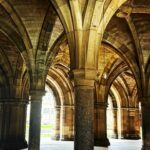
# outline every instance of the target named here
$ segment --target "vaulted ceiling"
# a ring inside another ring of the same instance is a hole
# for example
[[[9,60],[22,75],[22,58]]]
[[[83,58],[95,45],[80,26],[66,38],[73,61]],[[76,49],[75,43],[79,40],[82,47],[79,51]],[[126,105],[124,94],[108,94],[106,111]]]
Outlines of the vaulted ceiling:
[[[9,85],[13,85],[12,81],[16,83],[14,84],[20,86],[23,84],[25,88],[29,86],[27,83],[29,75],[26,73],[42,74],[43,70],[47,70],[52,66],[59,64],[62,64],[68,68],[70,67],[70,55],[68,43],[64,28],[60,19],[63,16],[58,16],[56,9],[49,0],[0,0],[0,85],[4,85],[4,83],[8,82],[12,79],[11,83],[7,83]],[[99,44],[98,67],[98,76],[99,80],[106,72],[110,87],[114,83],[114,85],[119,82],[129,94],[133,93],[135,86],[142,90],[140,86],[146,83],[145,80],[149,83],[150,67],[150,2],[146,0],[128,0],[118,9],[111,19],[106,28],[103,36],[102,43]],[[83,13],[88,1],[84,0],[79,0],[81,7]],[[107,0],[104,6],[104,11],[106,10],[111,0]],[[38,65],[35,67],[33,61],[36,61]]]

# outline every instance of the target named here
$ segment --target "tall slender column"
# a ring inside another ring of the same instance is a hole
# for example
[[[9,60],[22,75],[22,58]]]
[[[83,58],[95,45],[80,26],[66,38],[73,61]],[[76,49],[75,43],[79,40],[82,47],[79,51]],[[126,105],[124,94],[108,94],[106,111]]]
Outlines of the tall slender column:
[[[54,133],[52,137],[53,140],[60,140],[60,119],[61,115],[60,117],[61,112],[60,114],[61,110],[60,106],[56,106],[55,110],[56,116],[55,121],[56,125],[55,123]]]
[[[73,123],[74,125],[73,120],[73,107],[75,106],[66,105],[64,106],[62,106],[61,109],[61,135],[60,140],[68,141],[72,141],[74,139],[73,135],[74,137],[73,130]]]
[[[26,119],[26,115],[27,101],[23,101],[22,99],[10,99],[4,100],[4,99],[0,101],[0,149],[4,149],[19,150],[25,148],[27,148],[27,143],[25,139],[25,135]]]
[[[126,139],[128,137],[129,123],[129,110],[128,109],[130,108],[126,107],[122,107],[121,110],[121,137],[122,139]]]
[[[140,122],[139,118],[140,120],[139,115],[139,108],[129,108],[129,123],[128,134],[127,139],[140,139],[140,125],[139,120]]]
[[[150,150],[150,97],[143,97],[141,102],[142,104],[142,127],[143,133],[142,131],[143,137],[143,145],[142,150]]]
[[[44,97],[45,91],[32,91],[31,93],[30,91],[31,101],[30,117],[30,121],[29,136],[29,150],[40,150],[40,140],[41,124],[41,116],[42,100],[43,95]]]
[[[74,149],[77,150],[93,150],[94,148],[94,135],[93,130],[94,112],[94,82],[93,80],[77,79],[75,81],[75,144]]]
[[[95,146],[102,146],[106,147],[110,145],[109,141],[107,137],[107,132],[106,113],[107,103],[105,102],[97,102],[95,105],[95,128],[96,128],[95,132],[95,136],[94,140]]]
[[[121,117],[122,123],[122,138],[129,139],[140,139],[140,125],[139,120],[140,122],[139,117],[139,108],[122,108],[122,119]]]
[[[114,119],[114,133],[113,138],[116,138],[117,140],[118,136],[118,121],[117,123],[118,119],[118,115],[116,114],[118,114],[118,110],[119,109],[115,108],[113,110],[114,117],[113,115]]]

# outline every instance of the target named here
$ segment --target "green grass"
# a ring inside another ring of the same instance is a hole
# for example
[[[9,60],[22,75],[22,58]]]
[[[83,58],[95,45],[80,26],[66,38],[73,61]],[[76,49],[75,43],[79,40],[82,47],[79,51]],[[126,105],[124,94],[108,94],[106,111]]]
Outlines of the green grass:
[[[54,125],[52,124],[42,124],[41,127],[41,129],[48,130],[48,131],[53,129],[54,127]],[[51,138],[52,137],[52,133],[42,133],[41,131],[41,137],[44,138]],[[26,129],[29,130],[29,124],[26,124]],[[27,139],[29,135],[26,135]]]
[[[51,138],[53,136],[50,134],[41,134],[41,137],[46,138]]]
[[[41,125],[41,128],[46,129],[50,129],[54,128],[54,125],[52,124],[49,124],[45,125]]]
[[[52,124],[45,124],[47,125],[44,124],[40,126],[42,127],[40,128],[45,129],[53,129],[54,127],[54,125]],[[26,128],[29,128],[29,125],[27,123]]]

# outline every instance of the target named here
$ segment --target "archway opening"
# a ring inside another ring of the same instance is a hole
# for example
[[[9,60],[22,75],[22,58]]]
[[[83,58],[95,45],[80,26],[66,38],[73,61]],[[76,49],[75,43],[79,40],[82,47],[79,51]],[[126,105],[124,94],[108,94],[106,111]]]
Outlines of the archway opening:
[[[137,100],[137,97],[133,96],[134,97],[126,97],[126,95],[123,95],[123,90],[119,92],[116,85],[112,85],[109,93],[107,103],[108,101],[107,114],[107,137],[110,139],[121,139],[136,140],[141,138],[141,111],[140,104]]]
[[[109,94],[108,98],[108,102],[107,113],[107,137],[111,139],[112,138],[118,138],[118,131],[117,127],[118,129],[117,118],[117,109],[114,105],[112,99],[112,98]]]
[[[56,113],[55,109],[56,103],[56,98],[53,91],[50,87],[46,85],[45,88],[45,90],[46,92],[44,97],[43,95],[42,102],[41,121],[41,143],[46,143],[50,142],[53,137],[54,131],[55,133],[56,119]],[[28,142],[29,134],[29,129],[30,125],[29,127],[30,119],[30,102],[27,107],[27,111],[26,128],[26,139]]]

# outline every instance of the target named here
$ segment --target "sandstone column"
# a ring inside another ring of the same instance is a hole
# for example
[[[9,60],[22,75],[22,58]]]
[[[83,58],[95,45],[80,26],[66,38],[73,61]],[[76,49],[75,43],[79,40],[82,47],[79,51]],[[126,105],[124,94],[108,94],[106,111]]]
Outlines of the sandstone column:
[[[105,102],[99,102],[95,103],[95,129],[96,127],[95,134],[95,138],[94,140],[95,146],[101,146],[106,147],[110,145],[109,141],[107,137],[107,128],[106,117],[106,113],[107,103]]]
[[[94,82],[93,80],[77,79],[75,81],[75,148],[73,149],[78,150],[93,150],[94,148],[94,135],[93,130],[94,112]]]
[[[127,107],[122,107],[120,108],[121,110],[121,137],[122,139],[126,139],[128,137],[129,125],[129,108]]]
[[[150,97],[143,97],[141,102],[142,106],[142,125],[143,133],[142,131],[143,137],[143,145],[142,150],[150,150]]]
[[[117,140],[118,136],[118,110],[119,109],[115,108],[113,110],[114,117],[113,115],[114,119],[114,133],[113,138],[116,138]]]
[[[27,148],[27,143],[25,139],[25,133],[26,121],[26,117],[27,101],[23,101],[22,99],[1,99],[0,102],[0,149],[8,149],[19,150],[25,148]]]
[[[139,112],[139,108],[124,108],[126,107],[122,108],[122,115],[121,119],[122,125],[122,138],[127,139],[140,139],[140,127]]]
[[[73,139],[74,134],[73,133],[73,123],[74,125],[73,119],[74,121],[73,116],[74,118],[73,113],[73,106],[67,105],[63,105],[61,108],[61,136],[60,140],[68,141],[72,141]]]
[[[139,108],[129,108],[129,123],[128,134],[127,139],[140,139],[140,121],[139,118],[140,120],[139,115]]]
[[[60,140],[60,119],[61,115],[60,117],[61,112],[60,114],[61,111],[60,106],[56,106],[55,108],[56,116],[56,122],[53,136],[52,137],[53,140]]]
[[[41,124],[41,116],[42,100],[43,95],[44,97],[45,91],[43,91],[37,90],[39,91],[34,91],[30,92],[31,100],[30,118],[30,122],[29,135],[29,150],[40,150],[40,140]]]

